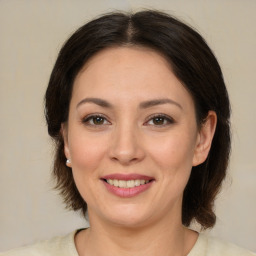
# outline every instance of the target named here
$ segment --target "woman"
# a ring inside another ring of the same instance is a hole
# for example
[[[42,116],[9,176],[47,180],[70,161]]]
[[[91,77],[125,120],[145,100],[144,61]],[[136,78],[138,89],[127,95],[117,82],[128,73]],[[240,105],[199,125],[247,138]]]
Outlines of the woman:
[[[45,98],[45,112],[49,133],[56,144],[56,150],[53,174],[57,182],[56,188],[60,190],[68,208],[88,214],[90,228],[76,231],[65,237],[60,237],[18,250],[11,251],[2,255],[112,255],[254,255],[247,251],[196,232],[188,228],[194,220],[204,229],[213,227],[216,219],[213,209],[215,198],[226,175],[230,149],[230,129],[229,125],[230,109],[228,96],[220,68],[215,57],[201,36],[191,28],[166,14],[153,11],[145,11],[132,14],[114,13],[103,16],[84,25],[70,37],[61,50],[51,75]]]

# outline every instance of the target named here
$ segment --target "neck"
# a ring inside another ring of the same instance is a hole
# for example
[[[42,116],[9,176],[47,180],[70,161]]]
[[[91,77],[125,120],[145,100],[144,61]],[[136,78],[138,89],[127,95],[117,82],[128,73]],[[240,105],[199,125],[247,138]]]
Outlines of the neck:
[[[114,226],[109,224],[96,221],[91,221],[91,228],[90,228],[79,233],[76,239],[76,243],[79,255],[88,255],[121,256],[119,255],[128,256],[140,256],[145,255],[149,256],[164,255],[175,255],[180,256],[187,255],[196,241],[197,237],[196,233],[183,227],[181,221],[169,219],[168,222],[162,221],[154,225],[150,224],[142,227],[128,227]]]

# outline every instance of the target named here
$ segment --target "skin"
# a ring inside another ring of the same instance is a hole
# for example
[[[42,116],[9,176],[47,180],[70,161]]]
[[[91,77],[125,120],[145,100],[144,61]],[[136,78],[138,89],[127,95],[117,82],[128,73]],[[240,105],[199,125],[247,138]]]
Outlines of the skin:
[[[181,217],[182,198],[184,189],[188,181],[192,167],[201,163],[206,159],[210,148],[216,125],[216,114],[210,111],[204,125],[199,129],[196,121],[194,103],[192,97],[173,73],[169,64],[161,55],[149,48],[134,47],[116,47],[103,50],[90,59],[76,77],[74,84],[70,106],[68,122],[62,126],[65,145],[65,155],[71,162],[70,164],[78,190],[87,203],[90,223],[90,228],[79,233],[75,239],[76,245],[79,255],[187,255],[197,240],[198,234],[182,226]],[[115,173],[135,173],[154,177],[154,181],[148,190],[134,197],[128,198],[121,198],[109,192],[104,185],[100,177]],[[167,98],[174,102],[160,104],[145,108],[140,108],[140,103],[146,101]],[[87,98],[100,98],[110,103],[113,107],[109,108],[90,102],[81,102]],[[163,118],[158,122],[153,116],[160,114],[167,116],[170,120]],[[88,115],[101,114],[97,122]]]

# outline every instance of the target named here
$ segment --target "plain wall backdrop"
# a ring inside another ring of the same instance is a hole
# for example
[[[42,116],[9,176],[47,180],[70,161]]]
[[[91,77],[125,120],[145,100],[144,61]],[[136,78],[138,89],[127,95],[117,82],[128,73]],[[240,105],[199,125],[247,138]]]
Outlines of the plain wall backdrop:
[[[256,149],[256,36],[256,1],[252,0],[130,0],[30,0],[0,0],[0,163],[0,251],[64,234],[87,225],[78,214],[66,211],[57,192],[52,190],[53,184],[50,177],[53,154],[51,142],[48,136],[43,114],[43,98],[51,70],[61,45],[74,30],[97,15],[114,10],[136,11],[145,8],[155,8],[172,14],[196,28],[204,37],[215,53],[221,65],[230,96],[232,107],[232,116],[233,148],[228,177],[224,183],[224,187],[216,202],[217,226],[210,232],[214,235],[252,250],[256,252]]]

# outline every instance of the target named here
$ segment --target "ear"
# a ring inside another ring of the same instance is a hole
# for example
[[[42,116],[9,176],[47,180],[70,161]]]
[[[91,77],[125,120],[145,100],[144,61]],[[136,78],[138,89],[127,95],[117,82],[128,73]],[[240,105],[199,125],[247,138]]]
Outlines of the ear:
[[[209,111],[207,116],[204,122],[201,127],[200,131],[198,133],[196,145],[194,153],[193,162],[193,166],[196,166],[204,162],[206,159],[210,150],[212,141],[213,139],[217,123],[217,116],[215,112],[213,111]]]
[[[69,149],[68,138],[67,124],[63,123],[61,125],[61,132],[64,142],[64,153],[68,161],[66,163],[67,166],[70,167],[71,167],[70,151]]]

